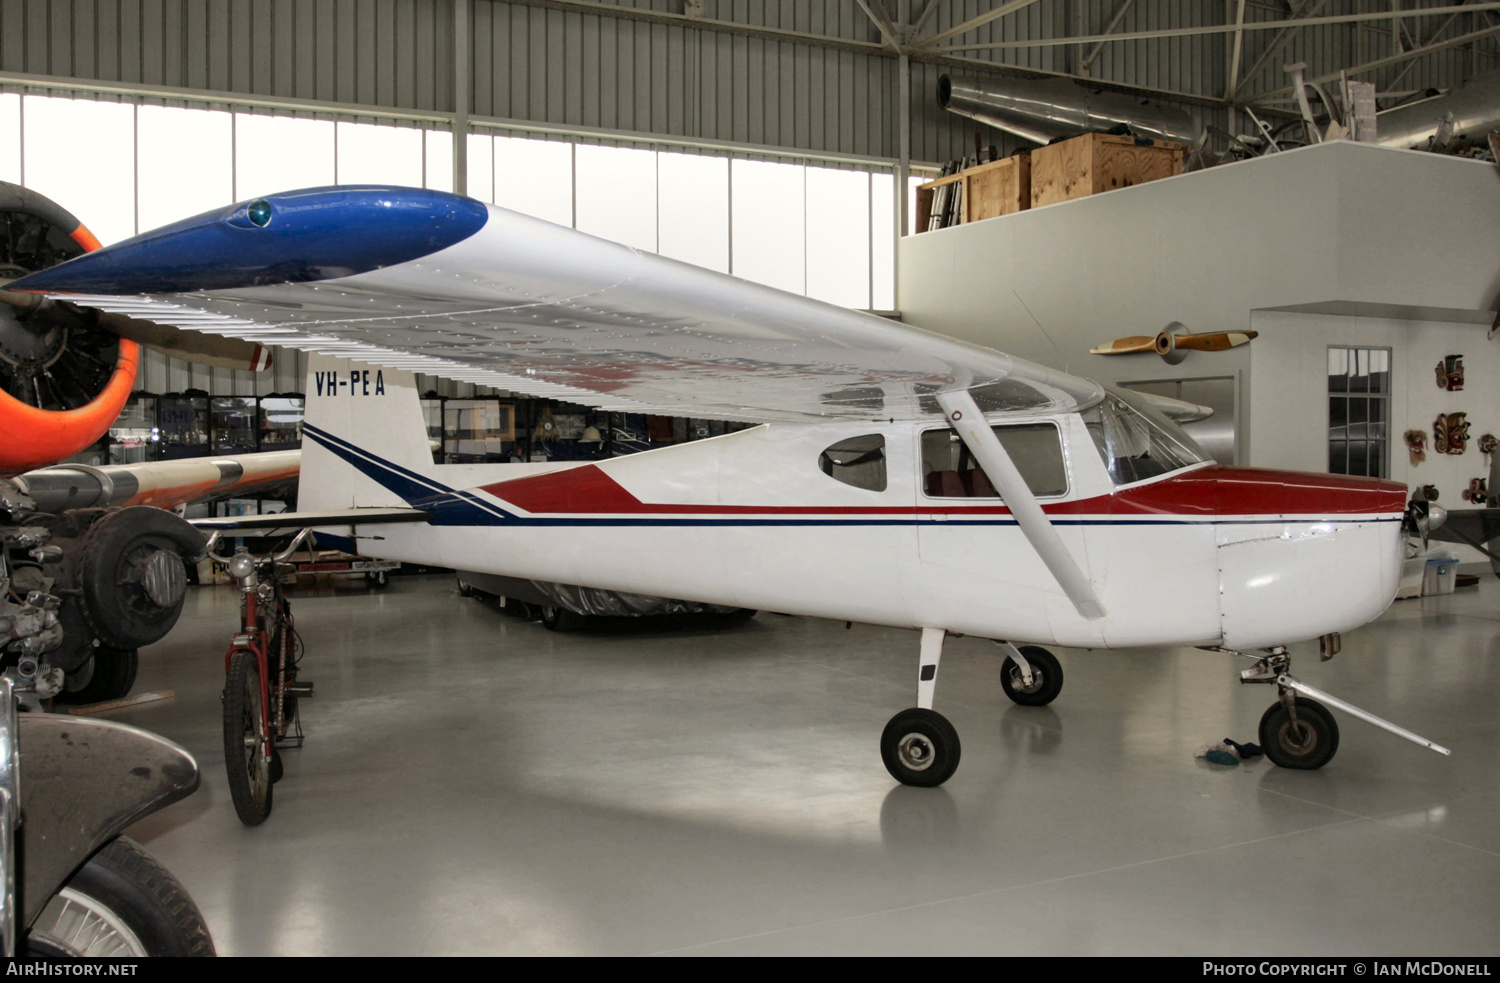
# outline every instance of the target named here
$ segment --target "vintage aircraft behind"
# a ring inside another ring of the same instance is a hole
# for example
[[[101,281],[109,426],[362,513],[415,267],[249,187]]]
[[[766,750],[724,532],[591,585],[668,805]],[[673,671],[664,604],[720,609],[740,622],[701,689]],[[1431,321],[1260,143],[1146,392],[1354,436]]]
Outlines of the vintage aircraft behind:
[[[126,696],[134,681],[138,648],[161,639],[177,621],[187,584],[183,564],[202,552],[203,536],[166,509],[207,494],[223,494],[296,478],[296,452],[104,466],[54,465],[98,441],[115,422],[135,385],[140,343],[202,364],[235,368],[266,368],[270,358],[262,346],[93,310],[5,289],[10,280],[99,248],[99,242],[77,218],[56,203],[29,189],[0,181],[0,541],[0,665],[13,674],[26,699],[51,696],[83,704]]]
[[[1273,762],[1302,769],[1325,765],[1339,744],[1331,704],[1443,753],[1447,751],[1292,678],[1287,643],[1320,638],[1331,655],[1339,634],[1369,622],[1390,603],[1400,579],[1406,488],[1380,480],[1219,467],[1148,400],[985,349],[642,252],[465,198],[414,189],[366,186],[288,192],[199,216],[35,274],[11,285],[120,315],[318,353],[311,359],[299,518],[221,520],[221,525],[306,524],[335,531],[367,555],[499,574],[921,630],[916,707],[895,714],[880,741],[885,765],[901,783],[933,786],[952,776],[961,752],[956,730],[931,707],[946,633],[994,638],[1005,655],[1001,684],[1016,703],[1042,705],[1059,695],[1063,671],[1042,643],[1103,649],[1187,644],[1236,652],[1255,661],[1240,679],[1277,685],[1280,697],[1261,720],[1261,740]],[[411,374],[414,370],[619,410],[765,423],[736,434],[597,463],[434,465]]]

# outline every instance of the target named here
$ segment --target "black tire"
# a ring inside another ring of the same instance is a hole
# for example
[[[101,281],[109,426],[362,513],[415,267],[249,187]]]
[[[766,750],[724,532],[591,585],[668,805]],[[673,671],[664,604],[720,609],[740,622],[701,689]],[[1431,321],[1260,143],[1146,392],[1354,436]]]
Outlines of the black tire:
[[[935,787],[946,781],[957,769],[961,754],[961,745],[956,731],[946,718],[932,710],[913,708],[897,713],[887,724],[881,738],[881,754],[886,768],[895,779],[905,785],[920,787]]]
[[[164,638],[179,618],[185,596],[186,578],[183,556],[195,556],[202,551],[204,536],[178,516],[154,507],[136,506],[108,514],[90,527],[79,568],[79,581],[89,622],[103,643],[121,649],[140,648]]]
[[[91,660],[91,673],[77,689],[65,689],[54,698],[56,702],[68,705],[84,705],[125,698],[132,689],[137,675],[138,665],[138,651],[134,649],[119,649],[103,646],[94,650]]]
[[[134,842],[121,836],[98,850],[60,889],[29,928],[22,947],[25,957],[63,958],[82,956],[215,956],[213,940],[199,910],[180,882]]]
[[[541,619],[543,624],[548,630],[566,633],[580,630],[586,626],[586,616],[578,614],[565,608],[544,605],[541,609]]]
[[[278,750],[273,747],[272,756],[270,764],[269,773],[272,784],[278,783],[284,775],[284,764],[281,756]]]
[[[1051,703],[1060,693],[1064,679],[1062,667],[1056,657],[1047,649],[1036,646],[1021,646],[1017,648],[1032,667],[1033,682],[1030,688],[1024,685],[1019,665],[1010,657],[1006,657],[1001,667],[1001,683],[1004,693],[1015,703],[1025,706],[1042,706]]]
[[[1337,723],[1329,710],[1317,701],[1299,696],[1296,700],[1297,724],[1295,728],[1284,705],[1279,701],[1267,709],[1259,724],[1259,737],[1262,749],[1268,759],[1280,767],[1303,770],[1319,769],[1332,759],[1338,748],[1340,735]]]
[[[261,697],[258,667],[253,652],[239,651],[232,656],[226,679],[223,702],[223,720],[225,763],[231,797],[240,821],[247,826],[257,826],[266,820],[272,810],[273,788],[270,765],[261,752],[264,729],[261,713]]]

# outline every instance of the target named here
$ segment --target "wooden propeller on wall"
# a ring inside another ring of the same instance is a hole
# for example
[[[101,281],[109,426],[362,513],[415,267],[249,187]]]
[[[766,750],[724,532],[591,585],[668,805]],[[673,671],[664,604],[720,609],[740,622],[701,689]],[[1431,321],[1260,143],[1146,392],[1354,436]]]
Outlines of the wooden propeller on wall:
[[[1091,354],[1118,355],[1145,353],[1158,353],[1168,364],[1179,364],[1186,356],[1188,351],[1224,351],[1247,343],[1259,335],[1254,330],[1209,332],[1195,334],[1186,332],[1183,324],[1174,321],[1155,336],[1133,336],[1118,339],[1090,349]]]

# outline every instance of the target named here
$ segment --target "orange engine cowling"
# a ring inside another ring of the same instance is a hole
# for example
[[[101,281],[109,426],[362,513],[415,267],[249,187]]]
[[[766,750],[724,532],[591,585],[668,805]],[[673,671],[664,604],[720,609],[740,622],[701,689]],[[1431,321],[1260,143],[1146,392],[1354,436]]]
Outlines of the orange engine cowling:
[[[97,313],[27,295],[0,294],[0,477],[51,464],[81,452],[105,434],[118,417],[135,384],[140,354],[139,345],[101,327]],[[99,248],[99,241],[70,213],[46,197],[19,186],[0,182],[0,292],[8,281]]]

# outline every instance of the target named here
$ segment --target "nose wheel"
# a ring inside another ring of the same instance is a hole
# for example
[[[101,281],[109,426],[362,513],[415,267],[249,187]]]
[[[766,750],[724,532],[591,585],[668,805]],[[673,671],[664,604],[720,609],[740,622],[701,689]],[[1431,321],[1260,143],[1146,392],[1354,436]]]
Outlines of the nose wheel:
[[[1338,748],[1340,734],[1337,722],[1326,707],[1314,700],[1302,696],[1290,708],[1286,702],[1278,702],[1269,707],[1261,719],[1259,727],[1259,738],[1263,752],[1277,766],[1293,769],[1310,770],[1319,768],[1331,760]]]

